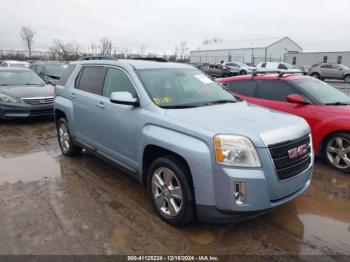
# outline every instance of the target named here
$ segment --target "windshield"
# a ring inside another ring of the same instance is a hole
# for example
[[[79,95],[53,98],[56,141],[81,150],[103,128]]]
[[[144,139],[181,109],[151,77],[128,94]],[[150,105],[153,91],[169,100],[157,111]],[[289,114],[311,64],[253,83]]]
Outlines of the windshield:
[[[35,73],[31,71],[0,71],[0,86],[15,85],[45,85],[46,83]]]
[[[67,66],[66,64],[47,64],[46,66],[45,64],[46,74],[46,75],[51,76],[53,76],[60,77]]]
[[[280,63],[287,67],[287,69],[294,69],[296,68],[292,65],[287,63]]]
[[[320,104],[326,105],[327,104],[336,104],[338,103],[343,104],[341,103],[349,104],[350,102],[350,97],[344,93],[324,82],[316,79],[306,79],[302,80],[297,80],[292,82],[307,95],[308,95]]]
[[[249,67],[247,64],[240,62],[235,63],[241,67]]]
[[[163,108],[190,107],[203,106],[216,103],[232,102],[236,102],[235,98],[221,87],[218,83],[214,82],[200,71],[195,69],[144,69],[142,70],[138,70],[138,74],[145,88],[155,104]]]

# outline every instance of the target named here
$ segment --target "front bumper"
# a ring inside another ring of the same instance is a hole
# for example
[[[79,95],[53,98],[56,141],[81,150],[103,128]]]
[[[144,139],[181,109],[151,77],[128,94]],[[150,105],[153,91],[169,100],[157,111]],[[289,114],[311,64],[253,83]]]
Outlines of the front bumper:
[[[292,200],[304,192],[310,186],[313,170],[313,159],[309,167],[297,175],[286,180],[279,180],[277,176],[276,171],[269,156],[264,149],[257,149],[263,164],[263,168],[238,168],[218,166],[214,167],[214,173],[213,188],[215,197],[211,204],[201,203],[197,203],[197,214],[200,221],[211,223],[222,223],[235,222],[251,218],[263,214],[272,209],[288,202]],[[245,186],[245,198],[243,202],[237,201],[235,194],[236,190],[235,185],[242,182]]]
[[[1,103],[0,106],[0,119],[4,119],[25,118],[34,117],[49,116],[53,116],[53,104],[37,105],[31,105],[23,103],[14,104],[6,103]]]

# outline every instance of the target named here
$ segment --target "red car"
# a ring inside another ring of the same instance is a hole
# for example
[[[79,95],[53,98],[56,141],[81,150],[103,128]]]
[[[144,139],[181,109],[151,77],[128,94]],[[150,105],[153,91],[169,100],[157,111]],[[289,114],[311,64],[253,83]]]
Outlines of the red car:
[[[256,74],[244,76],[231,77],[216,80],[225,86],[227,90],[236,96],[252,103],[303,117],[310,125],[313,137],[313,144],[316,155],[325,159],[328,164],[339,170],[346,172],[350,172],[350,96],[349,96],[326,83],[311,77],[305,76],[298,74]]]

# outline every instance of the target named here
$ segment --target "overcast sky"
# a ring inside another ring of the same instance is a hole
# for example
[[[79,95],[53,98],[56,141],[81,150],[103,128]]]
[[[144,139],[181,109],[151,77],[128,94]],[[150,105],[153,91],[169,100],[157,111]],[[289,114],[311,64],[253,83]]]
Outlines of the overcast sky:
[[[171,53],[179,42],[184,41],[193,49],[201,45],[202,41],[208,38],[217,37],[227,41],[288,36],[308,51],[317,51],[321,50],[336,51],[350,50],[350,0],[291,0],[287,1],[269,0],[158,0],[9,0],[0,0],[0,49],[24,49],[18,33],[22,25],[30,26],[37,31],[33,49],[45,51],[50,47],[53,38],[57,38],[67,41],[77,41],[85,51],[92,42],[98,44],[100,38],[107,36],[112,40],[114,47],[122,47],[137,50],[143,44],[146,48],[146,52]]]

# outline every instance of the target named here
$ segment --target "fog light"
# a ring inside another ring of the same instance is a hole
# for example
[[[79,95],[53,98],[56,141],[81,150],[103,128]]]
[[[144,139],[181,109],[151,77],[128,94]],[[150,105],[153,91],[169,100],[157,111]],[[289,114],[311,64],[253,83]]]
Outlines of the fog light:
[[[234,185],[234,193],[235,203],[239,205],[242,205],[246,203],[246,183],[244,182],[235,182]]]

